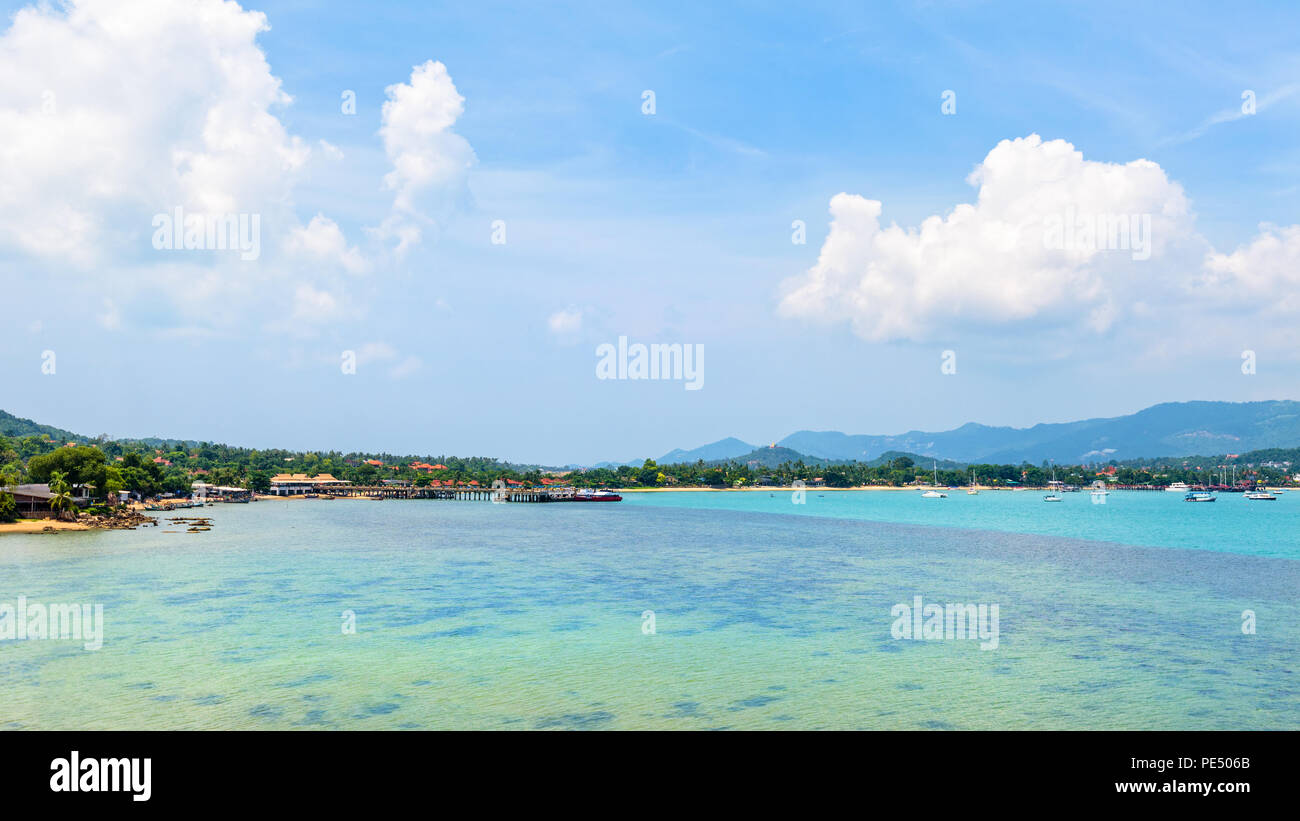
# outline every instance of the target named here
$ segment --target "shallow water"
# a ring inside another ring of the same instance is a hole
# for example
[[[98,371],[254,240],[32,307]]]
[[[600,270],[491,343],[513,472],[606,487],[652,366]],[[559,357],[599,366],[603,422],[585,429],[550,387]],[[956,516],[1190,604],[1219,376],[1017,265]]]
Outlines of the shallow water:
[[[966,501],[1011,507],[1032,494],[984,494],[918,515],[952,517],[938,527],[847,518],[852,497],[898,496],[899,511],[912,501],[897,494],[810,493],[799,515],[763,511],[767,494],[646,494],[603,505],[442,502],[298,501],[210,507],[215,529],[201,535],[154,530],[0,537],[0,600],[104,604],[104,648],[93,652],[70,640],[0,641],[0,727],[17,728],[1289,728],[1299,728],[1300,562],[1281,558],[1297,539],[1279,526],[1300,498],[1276,502],[1276,523],[1244,528],[1224,551],[1124,545],[1035,534],[959,529],[960,522],[987,528],[990,513]],[[892,607],[919,594],[927,601],[999,604],[999,647],[982,651],[977,640],[910,641],[891,638]],[[1171,532],[1168,525],[1135,527],[1127,539],[1138,544]],[[1242,634],[1242,610],[1257,613],[1258,634]],[[1194,507],[1233,514],[1234,499]],[[1142,518],[1113,503],[1101,516]],[[346,610],[356,613],[356,634],[341,630]],[[646,610],[654,612],[655,633],[642,632]],[[1006,531],[1030,520],[1008,515]]]

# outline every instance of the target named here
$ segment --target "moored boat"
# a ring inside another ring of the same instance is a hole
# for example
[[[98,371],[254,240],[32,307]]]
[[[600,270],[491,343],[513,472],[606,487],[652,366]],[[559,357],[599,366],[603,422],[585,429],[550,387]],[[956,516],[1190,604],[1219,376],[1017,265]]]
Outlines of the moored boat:
[[[576,492],[572,498],[573,501],[592,502],[599,502],[622,501],[622,496],[607,489],[594,490],[588,489],[581,489]]]

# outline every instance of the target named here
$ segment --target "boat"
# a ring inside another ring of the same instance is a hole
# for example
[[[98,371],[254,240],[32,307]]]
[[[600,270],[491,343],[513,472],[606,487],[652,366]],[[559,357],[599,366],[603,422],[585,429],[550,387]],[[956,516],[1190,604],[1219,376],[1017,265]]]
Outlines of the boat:
[[[1096,488],[1090,491],[1090,495],[1095,498],[1098,497],[1104,498],[1110,493],[1106,490],[1101,488]]]
[[[588,489],[581,489],[576,492],[572,499],[573,501],[588,502],[601,502],[622,501],[622,496],[607,489],[594,490]]]
[[[1190,489],[1189,485],[1183,482],[1176,482],[1165,488],[1166,492],[1180,492],[1187,493]]]
[[[922,493],[922,498],[947,498],[947,494],[941,492],[936,489],[931,489]],[[937,460],[934,464],[934,487],[938,488],[937,471]]]
[[[1248,500],[1276,500],[1277,496],[1270,492],[1266,491],[1251,491],[1244,494],[1244,498]]]
[[[1185,494],[1184,501],[1189,502],[1212,502],[1216,501],[1216,497],[1211,493],[1207,491],[1192,491]]]
[[[1047,493],[1043,498],[1043,502],[1059,502],[1063,501],[1061,497],[1055,493]]]
[[[975,486],[975,478],[973,472],[972,472],[970,485],[966,492],[968,496],[969,495],[978,495],[979,493]]]

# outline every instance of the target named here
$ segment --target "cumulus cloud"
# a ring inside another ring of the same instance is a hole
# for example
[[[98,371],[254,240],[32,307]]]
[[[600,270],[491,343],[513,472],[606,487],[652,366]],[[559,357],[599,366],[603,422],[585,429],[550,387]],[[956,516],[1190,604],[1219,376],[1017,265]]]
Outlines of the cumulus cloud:
[[[869,340],[927,339],[958,328],[1037,320],[1082,320],[1086,326],[1102,331],[1115,322],[1123,306],[1135,300],[1140,290],[1167,276],[1168,262],[1204,252],[1185,193],[1156,163],[1142,160],[1119,164],[1087,160],[1068,142],[1031,136],[1000,142],[966,180],[979,190],[974,204],[959,204],[945,216],[931,216],[914,229],[881,224],[882,202],[842,192],[831,199],[831,230],[812,269],[786,283],[779,310],[786,316],[850,323],[856,334]]]
[[[90,265],[111,252],[148,246],[150,216],[180,206],[194,213],[268,212],[280,208],[311,151],[302,140],[289,134],[272,110],[290,102],[255,41],[269,27],[264,15],[221,0],[73,0],[65,6],[38,5],[20,10],[0,39],[0,180],[0,246],[39,257]]]
[[[1280,226],[1266,224],[1260,226],[1260,233],[1249,243],[1228,254],[1214,252],[1207,257],[1201,284],[1215,302],[1244,302],[1250,306],[1264,306],[1268,313],[1291,313],[1300,307],[1300,225]]]
[[[422,240],[422,226],[433,225],[466,196],[466,173],[476,159],[468,142],[451,129],[464,110],[464,98],[458,93],[446,68],[442,63],[431,60],[413,68],[409,83],[394,84],[386,89],[387,99],[382,108],[380,135],[392,169],[384,178],[384,185],[394,192],[393,213],[377,228],[380,237],[397,240],[397,253],[403,253]]]
[[[313,261],[334,264],[351,273],[363,273],[369,268],[367,262],[355,246],[350,247],[337,223],[322,214],[317,214],[307,225],[293,228],[289,233],[286,243],[287,250]]]

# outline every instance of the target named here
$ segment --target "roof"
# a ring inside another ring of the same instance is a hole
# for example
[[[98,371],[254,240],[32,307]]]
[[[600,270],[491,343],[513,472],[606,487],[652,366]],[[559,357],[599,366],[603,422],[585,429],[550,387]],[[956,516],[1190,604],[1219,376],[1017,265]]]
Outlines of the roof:
[[[337,479],[330,474],[320,474],[314,477],[309,477],[305,474],[300,473],[296,474],[277,474],[270,479],[270,483],[329,483],[343,481]]]
[[[25,496],[48,500],[55,495],[51,492],[48,484],[23,484],[13,487],[13,495],[18,496]]]

